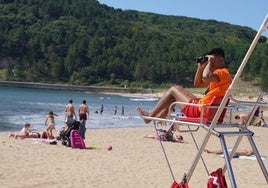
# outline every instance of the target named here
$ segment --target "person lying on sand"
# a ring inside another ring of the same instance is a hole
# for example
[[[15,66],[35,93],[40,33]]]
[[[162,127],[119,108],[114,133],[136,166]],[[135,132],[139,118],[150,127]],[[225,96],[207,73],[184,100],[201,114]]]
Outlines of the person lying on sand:
[[[9,134],[9,137],[14,137],[15,139],[20,138],[22,139],[27,138],[39,138],[40,136],[40,134],[35,132],[32,132],[30,129],[30,125],[31,127],[30,123],[26,123],[23,128],[20,132],[19,134],[15,134],[13,133]]]
[[[169,141],[174,142],[181,143],[185,142],[183,140],[183,136],[179,135],[172,135],[172,138],[170,139],[166,139],[168,138],[164,135],[160,135],[154,134],[156,135],[145,135],[144,138],[150,138],[159,140],[164,141]]]
[[[235,155],[240,156],[249,156],[254,154],[252,150],[237,150],[235,153]],[[223,151],[221,150],[211,150],[205,149],[204,151],[210,154],[223,154]],[[230,154],[231,150],[231,149],[229,149],[228,151]]]

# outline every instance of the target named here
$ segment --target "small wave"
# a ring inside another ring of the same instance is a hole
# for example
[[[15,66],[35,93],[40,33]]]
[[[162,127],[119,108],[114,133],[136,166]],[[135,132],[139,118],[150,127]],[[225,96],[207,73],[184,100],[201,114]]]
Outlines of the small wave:
[[[131,101],[156,101],[160,99],[157,98],[130,98]]]
[[[109,97],[104,98],[106,97],[99,97],[99,99],[103,101],[108,100],[112,99]]]

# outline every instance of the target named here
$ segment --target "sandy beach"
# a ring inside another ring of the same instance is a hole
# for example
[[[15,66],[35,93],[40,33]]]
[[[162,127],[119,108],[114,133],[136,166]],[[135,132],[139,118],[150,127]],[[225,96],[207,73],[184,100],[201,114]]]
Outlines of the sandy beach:
[[[20,139],[8,138],[8,132],[0,132],[0,138],[1,161],[0,170],[0,183],[2,187],[14,188],[49,187],[94,187],[106,188],[111,187],[146,188],[155,187],[160,188],[169,187],[173,181],[158,140],[144,138],[144,135],[155,133],[153,126],[149,127],[139,128],[101,129],[92,130],[88,129],[86,133],[86,145],[88,149],[75,149],[61,145],[60,141],[55,145],[37,142],[29,138],[22,140]],[[184,137],[185,143],[180,143],[164,142],[164,146],[176,179],[179,183],[182,178],[184,173],[188,171],[196,152],[195,146],[190,134],[186,133],[176,132]],[[238,187],[249,188],[253,187],[266,188],[267,184],[260,168],[256,160],[237,159],[233,159],[232,163]],[[251,126],[250,129],[255,132],[254,137],[257,145],[261,154],[268,157],[268,128]],[[200,160],[189,183],[190,187],[206,187],[208,175],[203,165]],[[224,165],[224,159],[214,154],[203,153],[203,157],[206,163],[209,173]],[[220,149],[220,142],[217,137],[212,136],[207,146],[210,149]],[[202,139],[207,132],[201,129],[198,132],[194,133],[197,143],[201,143]],[[249,144],[245,137],[240,145],[240,149],[249,149]],[[234,139],[228,137],[227,140],[228,145],[232,146]],[[228,185],[230,185],[228,174],[226,171],[226,177]],[[110,144],[113,148],[111,151],[106,149]],[[96,146],[96,149],[89,149],[92,145]],[[264,162],[267,169],[268,158]]]

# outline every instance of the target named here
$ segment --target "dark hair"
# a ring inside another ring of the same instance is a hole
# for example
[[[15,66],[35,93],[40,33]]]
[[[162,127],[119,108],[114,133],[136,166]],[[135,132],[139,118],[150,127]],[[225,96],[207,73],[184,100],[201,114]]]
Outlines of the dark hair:
[[[73,103],[73,100],[71,99],[70,98],[69,103]]]
[[[28,126],[32,126],[31,125],[30,123],[26,123],[24,126],[24,127]]]
[[[225,57],[225,54],[223,49],[219,48],[214,48],[210,50],[207,54],[208,55],[213,55],[218,56]]]
[[[86,104],[86,100],[83,100],[82,103],[85,104]]]

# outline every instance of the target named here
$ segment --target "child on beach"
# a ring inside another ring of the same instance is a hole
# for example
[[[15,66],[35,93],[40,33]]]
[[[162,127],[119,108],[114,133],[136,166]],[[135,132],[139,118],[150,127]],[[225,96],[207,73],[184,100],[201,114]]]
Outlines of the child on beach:
[[[35,136],[30,129],[30,125],[31,127],[30,123],[26,123],[22,129],[19,134],[15,134],[13,133],[9,134],[9,137],[14,137],[15,139],[19,138],[23,139],[26,138],[30,138],[31,136],[31,138],[35,137]]]
[[[57,116],[57,114],[54,114],[51,110],[46,117],[45,124],[45,126],[47,126],[46,130],[47,136],[48,138],[53,139],[54,139],[53,133],[52,132],[54,128],[55,130],[55,126],[54,115]]]

